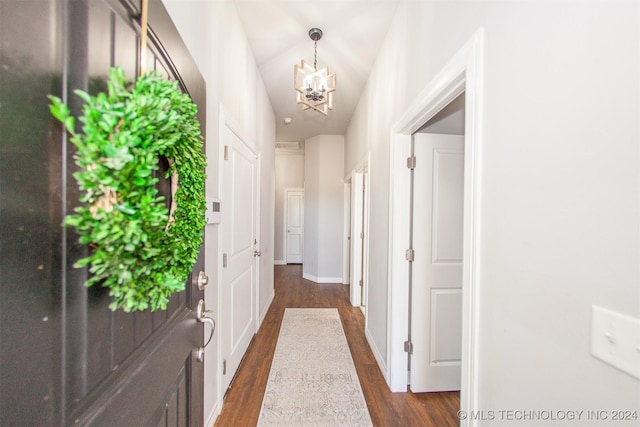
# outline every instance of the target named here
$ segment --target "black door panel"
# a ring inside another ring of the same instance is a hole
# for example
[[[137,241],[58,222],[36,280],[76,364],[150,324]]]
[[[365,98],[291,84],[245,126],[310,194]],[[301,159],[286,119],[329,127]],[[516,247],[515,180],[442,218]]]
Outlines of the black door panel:
[[[185,291],[173,296],[167,311],[128,313],[110,310],[108,290],[99,287],[85,288],[87,269],[74,269],[72,263],[85,256],[87,248],[78,244],[74,229],[61,227],[62,219],[78,204],[73,148],[48,110],[48,94],[66,97],[74,112],[80,111],[81,101],[72,92],[75,88],[95,93],[105,90],[109,67],[120,64],[131,79],[138,73],[138,2],[95,0],[1,0],[0,5],[0,165],[0,425],[202,425],[203,364],[196,361],[191,351],[202,345],[202,327],[192,310],[203,295],[190,278]],[[204,135],[205,83],[160,1],[151,0],[149,10],[151,64],[188,91],[198,106]],[[202,250],[194,272],[202,271],[204,255]]]

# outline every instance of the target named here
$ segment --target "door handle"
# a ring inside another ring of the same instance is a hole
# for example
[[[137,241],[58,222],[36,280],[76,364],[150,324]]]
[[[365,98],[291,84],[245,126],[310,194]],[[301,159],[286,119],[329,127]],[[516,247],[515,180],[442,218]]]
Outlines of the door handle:
[[[208,277],[205,273],[204,271],[200,271],[198,275],[197,282],[197,286],[199,290],[204,290],[204,289],[208,283]]]
[[[254,250],[254,257],[258,257],[261,256],[261,251],[256,250],[255,252]]]
[[[208,339],[202,348],[204,350],[211,340],[213,336],[216,327],[214,319],[206,316],[206,313],[209,313],[213,311],[207,311],[204,300],[201,299],[198,304],[196,311],[196,318],[198,322],[202,323],[206,323],[211,326],[211,330],[210,335]]]

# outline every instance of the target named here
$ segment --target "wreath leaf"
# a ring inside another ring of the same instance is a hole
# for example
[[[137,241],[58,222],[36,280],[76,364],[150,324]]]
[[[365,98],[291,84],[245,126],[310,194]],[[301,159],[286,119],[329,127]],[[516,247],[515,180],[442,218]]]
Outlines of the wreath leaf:
[[[111,69],[106,92],[94,96],[79,90],[74,91],[85,103],[79,121],[82,125],[82,132],[75,133],[75,123],[69,109],[60,98],[49,96],[51,114],[62,123],[72,136],[70,140],[77,148],[75,160],[80,170],[74,174],[81,192],[80,203],[74,213],[65,218],[64,225],[75,227],[80,243],[90,245],[89,255],[75,263],[75,267],[89,266],[90,275],[86,286],[101,285],[110,289],[111,310],[133,311],[165,309],[172,294],[184,290],[186,280],[197,258],[203,239],[205,220],[205,157],[202,151],[203,139],[196,116],[197,108],[188,96],[180,91],[176,82],[170,82],[157,73],[149,73],[132,82],[126,79],[121,67]],[[177,174],[179,185],[174,195],[175,211],[170,213],[156,187],[160,156],[170,159],[167,177]]]

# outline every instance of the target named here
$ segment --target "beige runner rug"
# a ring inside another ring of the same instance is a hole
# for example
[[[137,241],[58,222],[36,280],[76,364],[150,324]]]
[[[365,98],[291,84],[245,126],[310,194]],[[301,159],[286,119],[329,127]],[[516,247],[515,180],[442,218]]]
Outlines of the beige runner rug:
[[[280,331],[257,426],[372,426],[371,420],[337,309],[297,308],[286,308]]]

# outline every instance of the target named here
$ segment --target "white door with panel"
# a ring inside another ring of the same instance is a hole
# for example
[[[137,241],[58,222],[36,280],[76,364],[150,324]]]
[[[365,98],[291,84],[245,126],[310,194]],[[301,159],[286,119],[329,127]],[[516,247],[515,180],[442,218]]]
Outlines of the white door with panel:
[[[223,370],[222,375],[222,391],[227,389],[256,330],[256,255],[258,254],[256,237],[257,229],[257,187],[257,155],[225,124],[223,134],[224,151],[222,193],[222,220],[220,230],[222,242],[222,279],[220,293],[221,320],[220,325],[220,335]]]
[[[304,211],[304,191],[299,189],[294,190],[286,190],[285,206],[286,224],[285,235],[286,249],[286,263],[290,264],[295,263],[302,263],[303,259]]]
[[[461,374],[462,306],[463,195],[464,189],[464,137],[456,135],[414,134],[414,153],[416,157],[416,166],[414,170],[413,199],[413,242],[414,256],[411,295],[411,340],[413,348],[410,359],[410,387],[413,392],[430,392],[459,390]]]

